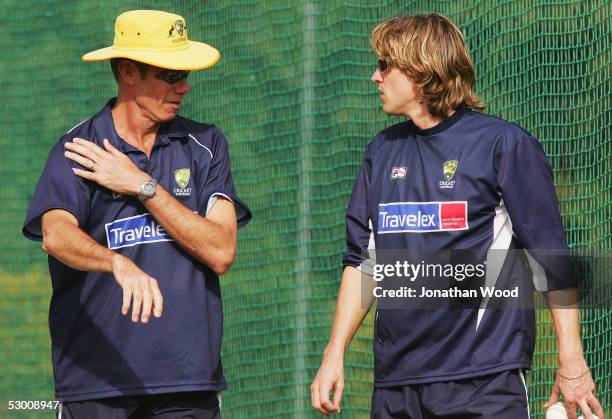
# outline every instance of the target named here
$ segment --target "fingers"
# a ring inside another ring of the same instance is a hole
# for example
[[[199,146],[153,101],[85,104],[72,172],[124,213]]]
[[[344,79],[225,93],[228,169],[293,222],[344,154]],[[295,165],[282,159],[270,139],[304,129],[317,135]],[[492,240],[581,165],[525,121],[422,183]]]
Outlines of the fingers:
[[[319,389],[319,395],[320,403],[322,410],[325,414],[329,415],[331,413],[336,411],[336,409],[329,397],[331,389],[331,383],[323,382]]]
[[[138,322],[139,316],[141,309],[143,300],[143,296],[141,290],[135,290],[133,297],[132,319],[133,322]]]
[[[65,157],[77,163],[83,167],[92,170],[93,166],[94,166],[95,162],[92,160],[74,152],[69,151],[65,151],[64,154]]]
[[[594,392],[589,398],[588,396],[588,404],[590,404],[593,408],[595,414],[598,418],[599,419],[604,419],[604,413],[603,408],[595,396]]]
[[[344,388],[344,384],[341,380],[336,386],[334,390],[333,403],[334,408],[336,412],[340,413],[340,405],[342,398]]]
[[[322,406],[321,401],[321,384],[316,377],[311,387],[311,401],[313,408],[321,413],[326,416],[329,416],[331,412],[329,412],[326,408]]]
[[[579,406],[585,419],[593,419],[593,414],[590,408],[589,407],[586,399],[581,399],[578,403]]]
[[[123,156],[124,154],[122,153],[111,144],[109,140],[105,138],[103,141],[104,148],[110,153],[119,156]]]
[[[95,178],[95,173],[85,170],[74,168],[72,169],[73,173],[78,176],[88,180],[94,180]]]
[[[138,322],[139,320],[143,323],[148,323],[152,313],[157,318],[161,317],[163,310],[163,297],[155,279],[149,277],[145,279],[133,289],[131,285],[124,286],[122,310],[122,314],[126,316],[129,311],[130,305],[132,305],[132,314],[131,318],[133,322]]]
[[[123,291],[122,315],[127,315],[128,313],[132,297],[132,293],[130,288],[126,289],[124,286]]]
[[[318,388],[318,384],[316,380],[311,384],[311,404],[314,409],[322,413],[319,396]]]
[[[72,144],[71,142],[65,143],[66,147],[86,156],[89,154],[93,157],[103,157],[106,151],[104,150],[96,144],[94,142],[79,138],[73,138]]]
[[[143,293],[143,302],[141,318],[141,322],[143,323],[147,323],[151,315],[153,302],[152,296],[150,291],[147,286],[147,288]]]
[[[123,156],[123,154],[113,147],[107,139],[104,139],[104,145],[108,152],[92,142],[79,138],[74,138],[72,142],[66,142],[64,145],[67,150],[64,154],[66,157],[86,168],[93,171],[94,165],[107,157],[109,153]]]
[[[559,387],[555,384],[554,384],[548,401],[544,404],[544,408],[548,408],[554,404],[559,400],[560,390],[559,392]]]
[[[566,409],[568,417],[568,419],[577,419],[577,407],[576,402],[572,401],[567,401],[566,399]]]
[[[153,303],[154,309],[153,313],[156,318],[160,318],[163,312],[163,297],[160,290],[156,280],[150,277],[150,287],[153,299]]]
[[[161,317],[163,309],[163,298],[160,289],[156,280],[149,276],[134,264],[130,259],[117,255],[113,259],[113,272],[118,284],[122,287],[123,291],[122,314],[127,315],[129,311],[130,305],[132,305],[131,321],[138,322],[147,323],[150,319],[152,313],[157,318]]]

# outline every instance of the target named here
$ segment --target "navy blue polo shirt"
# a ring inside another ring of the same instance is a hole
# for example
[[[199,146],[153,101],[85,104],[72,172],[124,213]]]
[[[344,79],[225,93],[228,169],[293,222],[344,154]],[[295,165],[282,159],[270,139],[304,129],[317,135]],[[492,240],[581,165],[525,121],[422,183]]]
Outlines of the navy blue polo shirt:
[[[150,158],[120,138],[115,129],[111,114],[114,98],[99,113],[70,130],[51,149],[47,163],[40,178],[23,227],[24,236],[41,241],[41,216],[50,209],[63,209],[73,214],[84,231],[100,244],[130,258],[146,273],[157,280],[164,299],[164,313],[160,319],[152,318],[148,324],[132,323],[131,316],[121,315],[122,290],[110,273],[76,271],[50,256],[49,265],[53,289],[49,317],[52,346],[52,357],[57,399],[64,402],[128,395],[207,390],[220,391],[226,387],[220,358],[222,334],[222,311],[219,278],[211,269],[193,258],[175,242],[135,197],[118,195],[103,187],[74,175],[71,169],[79,165],[64,157],[64,144],[76,137],[87,139],[103,147],[102,140],[106,138],[185,206],[204,216],[220,195],[235,203],[239,227],[251,220],[250,209],[237,197],[231,175],[227,140],[215,126],[196,122],[179,116],[160,127]]]
[[[344,266],[353,266],[363,270],[373,263],[367,256],[397,249],[478,249],[485,252],[491,249],[508,253],[502,269],[495,272],[487,271],[487,283],[509,290],[518,278],[527,276],[535,289],[542,291],[575,286],[574,278],[555,263],[556,255],[545,249],[567,249],[554,187],[551,167],[538,141],[522,128],[509,122],[462,107],[450,117],[430,129],[419,129],[410,121],[399,123],[380,132],[367,147],[364,159],[349,202],[346,219],[348,248],[343,259]],[[535,343],[535,321],[533,309],[487,309],[486,305],[472,309],[411,309],[408,304],[404,310],[377,309],[374,345],[375,363],[375,385],[381,387],[464,379],[512,369],[530,367]]]

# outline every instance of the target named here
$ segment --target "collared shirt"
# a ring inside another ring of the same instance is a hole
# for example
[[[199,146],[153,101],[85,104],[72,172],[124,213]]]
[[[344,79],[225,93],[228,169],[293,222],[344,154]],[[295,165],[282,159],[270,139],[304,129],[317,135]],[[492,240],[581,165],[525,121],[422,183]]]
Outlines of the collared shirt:
[[[410,121],[399,123],[380,132],[367,147],[364,160],[352,193],[346,216],[348,247],[342,263],[367,272],[396,251],[420,251],[419,257],[440,249],[473,249],[483,256],[493,249],[504,257],[501,271],[486,270],[486,283],[502,290],[511,290],[527,276],[532,287],[542,291],[575,286],[574,277],[564,269],[554,251],[567,249],[550,165],[539,142],[521,127],[500,119],[461,107],[450,117],[430,129],[419,129]],[[535,317],[532,309],[491,309],[483,297],[468,309],[412,309],[408,298],[402,309],[382,309],[379,301],[375,327],[375,385],[381,387],[464,379],[530,366],[535,343]],[[422,279],[422,283],[434,288],[441,283],[427,283]],[[531,289],[521,291],[533,297]]]
[[[250,209],[237,197],[231,175],[227,140],[215,126],[196,122],[179,116],[161,126],[149,158],[119,137],[110,112],[116,99],[112,99],[99,113],[70,130],[52,148],[29,209],[22,232],[30,239],[42,240],[41,219],[44,213],[52,209],[64,209],[75,216],[81,228],[98,243],[128,257],[146,273],[157,280],[164,299],[164,313],[160,319],[152,318],[148,324],[132,323],[130,315],[121,315],[122,290],[111,273],[76,271],[50,255],[49,265],[53,288],[49,319],[52,342],[52,355],[57,399],[63,402],[127,395],[206,390],[220,391],[226,387],[220,357],[222,333],[222,309],[218,276],[208,267],[196,260],[183,250],[135,197],[120,195],[75,175],[71,168],[80,166],[64,156],[64,144],[76,137],[91,141],[103,148],[103,139],[107,139],[188,208],[204,217],[219,195],[235,203],[239,228],[251,219]]]

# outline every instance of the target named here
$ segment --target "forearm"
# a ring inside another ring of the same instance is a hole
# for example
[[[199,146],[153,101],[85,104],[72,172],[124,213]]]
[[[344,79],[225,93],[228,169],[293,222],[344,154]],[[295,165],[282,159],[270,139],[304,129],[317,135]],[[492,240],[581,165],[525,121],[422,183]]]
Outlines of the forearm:
[[[325,351],[325,356],[343,357],[346,350],[352,338],[370,309],[375,299],[372,292],[374,286],[374,282],[370,277],[363,274],[355,268],[349,266],[344,269],[337,304],[334,320],[329,342]],[[368,281],[364,284],[362,281]]]
[[[577,290],[574,288],[546,292],[545,297],[549,304],[558,340],[559,360],[559,368],[571,375],[581,374],[586,366],[584,359],[579,330],[579,311],[577,303]],[[576,370],[583,369],[580,371],[567,371],[569,369]]]
[[[144,200],[143,204],[174,240],[186,251],[196,259],[205,264],[218,274],[224,273],[233,264],[236,248],[236,217],[233,205],[228,207],[222,206],[223,211],[216,208],[221,206],[217,203],[206,218],[195,213],[180,202],[159,184],[154,195]],[[91,170],[73,169],[75,174],[117,193],[134,196],[138,195],[143,184],[152,178],[149,174],[140,170],[127,156],[112,146],[108,140],[104,140],[105,151],[89,141],[74,139],[72,143],[66,143],[66,156],[84,167],[91,167]]]
[[[169,234],[181,247],[195,258],[220,274],[226,271],[234,260],[236,248],[236,235],[226,229],[220,224],[201,216],[185,206],[159,185],[154,196],[144,201],[144,205]]]
[[[66,220],[51,211],[43,215],[43,250],[50,255],[56,258],[68,266],[76,270],[98,272],[112,272],[112,261],[114,257],[120,257],[119,255],[98,243],[86,233],[75,223]]]

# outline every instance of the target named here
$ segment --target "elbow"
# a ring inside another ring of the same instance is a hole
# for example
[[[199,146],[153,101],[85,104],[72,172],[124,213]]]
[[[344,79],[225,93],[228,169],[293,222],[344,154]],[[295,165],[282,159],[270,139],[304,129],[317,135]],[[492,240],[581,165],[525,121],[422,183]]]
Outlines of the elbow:
[[[42,250],[46,253],[50,255],[53,255],[56,247],[55,240],[53,239],[53,235],[48,232],[44,232],[43,235],[42,246]]]
[[[211,264],[210,268],[218,275],[222,275],[228,271],[234,263],[236,254],[236,246],[229,246],[231,247],[221,249],[215,261]]]

